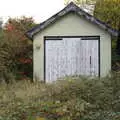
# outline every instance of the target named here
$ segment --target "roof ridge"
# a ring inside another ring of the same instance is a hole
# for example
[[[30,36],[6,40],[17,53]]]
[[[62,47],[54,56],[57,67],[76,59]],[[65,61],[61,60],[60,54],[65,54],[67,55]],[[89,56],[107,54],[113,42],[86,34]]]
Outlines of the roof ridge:
[[[26,34],[31,40],[35,34],[36,34],[45,28],[50,24],[56,21],[61,17],[69,13],[70,12],[74,12],[78,14],[80,16],[82,16],[89,21],[97,25],[103,29],[106,30],[111,34],[115,36],[118,36],[118,31],[112,28],[105,23],[106,22],[101,21],[88,13],[82,9],[73,2],[70,2],[69,4],[60,11],[51,17],[49,18],[45,21],[36,26],[28,31]]]

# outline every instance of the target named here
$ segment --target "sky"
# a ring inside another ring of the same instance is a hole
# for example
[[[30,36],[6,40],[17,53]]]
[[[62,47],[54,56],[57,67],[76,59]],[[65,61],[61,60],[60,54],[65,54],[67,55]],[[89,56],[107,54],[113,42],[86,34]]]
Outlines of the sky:
[[[4,22],[10,17],[14,18],[15,17],[25,16],[30,17],[30,16],[34,18],[35,22],[39,23],[42,22],[53,15],[54,14],[58,12],[59,11],[64,8],[64,0],[1,0],[0,3],[1,4],[0,7],[0,19],[1,17],[4,21]]]

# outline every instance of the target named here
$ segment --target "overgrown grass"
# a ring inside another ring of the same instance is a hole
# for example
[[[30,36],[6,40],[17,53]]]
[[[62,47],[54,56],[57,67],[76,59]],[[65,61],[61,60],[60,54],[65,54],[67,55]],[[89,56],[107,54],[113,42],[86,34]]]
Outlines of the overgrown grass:
[[[55,83],[50,84],[32,83],[31,83],[27,81],[23,81],[8,85],[2,84],[0,87],[0,114],[1,118],[0,120],[37,120],[37,118],[39,118],[38,120],[92,120],[120,120],[120,75],[112,75],[111,77],[107,77],[102,79],[90,79],[84,77],[74,78],[66,78],[66,80],[62,80]]]

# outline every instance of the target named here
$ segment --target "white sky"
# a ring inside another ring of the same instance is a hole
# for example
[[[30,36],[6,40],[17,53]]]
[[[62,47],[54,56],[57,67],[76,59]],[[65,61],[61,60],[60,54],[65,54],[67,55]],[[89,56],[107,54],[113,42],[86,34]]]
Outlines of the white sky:
[[[37,23],[39,23],[45,20],[50,17],[54,14],[58,12],[59,11],[64,8],[64,0],[1,0],[0,3],[1,4],[0,7],[0,17],[2,17],[5,22],[9,17],[19,17],[24,15],[25,16],[32,16]]]

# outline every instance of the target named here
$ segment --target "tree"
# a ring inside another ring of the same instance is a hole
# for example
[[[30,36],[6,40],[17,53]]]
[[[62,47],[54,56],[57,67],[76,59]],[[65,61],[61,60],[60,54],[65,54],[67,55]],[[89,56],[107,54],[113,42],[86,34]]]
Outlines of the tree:
[[[96,2],[94,13],[94,16],[99,19],[103,21],[113,28],[118,29],[119,29],[120,23],[120,0],[100,0]]]
[[[66,5],[67,4],[68,4],[72,1],[86,11],[91,14],[93,14],[94,8],[96,1],[97,0],[66,0],[64,1]]]
[[[94,12],[94,16],[99,19],[103,21],[108,25],[115,29],[120,30],[120,0],[99,0],[101,1],[97,1],[96,4]],[[113,47],[113,51],[114,51],[113,55],[116,56],[116,51],[117,49],[117,54],[120,55],[120,36],[119,34],[117,41],[118,42],[114,41],[112,43],[117,45]],[[119,58],[118,56],[113,58],[115,58],[115,59]]]
[[[77,5],[84,4],[92,4],[97,0],[65,0],[65,4],[67,4],[71,2],[72,1],[76,3]]]
[[[25,32],[31,28],[31,27],[35,25],[34,20],[32,18],[23,17],[19,18],[10,18],[7,22],[4,28],[3,33],[3,37],[1,38],[0,49],[0,74],[1,72],[4,78],[5,76],[6,71],[7,73],[9,72],[17,74],[18,72],[25,73],[26,71],[26,66],[30,66],[29,65],[32,67],[32,41],[31,43],[25,35]],[[32,68],[31,68],[30,72],[32,72]],[[8,79],[6,82],[8,83]],[[29,64],[28,65],[24,65],[27,64]],[[27,70],[29,70],[28,68]],[[29,73],[31,74],[33,73]]]

